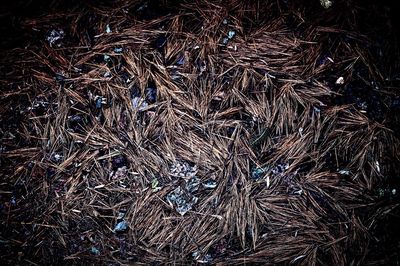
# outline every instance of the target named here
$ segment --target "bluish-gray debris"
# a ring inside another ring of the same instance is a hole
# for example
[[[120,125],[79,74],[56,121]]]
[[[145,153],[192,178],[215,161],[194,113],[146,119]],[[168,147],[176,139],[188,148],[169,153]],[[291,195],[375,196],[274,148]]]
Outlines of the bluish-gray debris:
[[[103,58],[105,62],[109,62],[111,59],[112,58],[108,55],[106,53],[103,57]]]
[[[188,181],[189,180],[194,177],[197,173],[197,166],[191,166],[188,164],[190,163],[177,161],[173,163],[173,164],[170,168],[170,172],[168,173],[172,176],[176,177],[180,177]]]
[[[333,4],[333,0],[320,0],[320,4],[326,9],[330,8]]]
[[[276,175],[284,173],[289,167],[289,164],[287,163],[280,163],[282,164],[277,164],[276,166],[271,169],[272,174]]]
[[[251,178],[255,180],[262,178],[265,174],[266,173],[266,169],[265,168],[257,167],[255,168],[251,171]]]
[[[191,193],[196,192],[198,189],[200,185],[200,180],[196,177],[195,176],[193,177],[187,182],[186,187],[187,191],[189,191]]]
[[[39,99],[35,99],[35,101],[33,103],[32,108],[34,109],[42,107],[43,108],[47,108],[49,105],[49,103],[45,101]]]
[[[115,48],[114,47],[114,52],[117,53],[122,53],[123,52],[123,48],[119,47]]]
[[[210,179],[208,180],[204,183],[203,184],[204,187],[208,189],[213,189],[217,187],[217,182],[214,180]]]
[[[232,30],[228,32],[228,39],[233,39],[233,38],[236,34],[236,32]]]
[[[180,65],[183,65],[185,62],[185,58],[186,57],[182,56],[177,60],[176,65],[182,66]]]
[[[107,99],[103,97],[99,96],[96,96],[95,99],[95,104],[97,109],[101,109],[103,107],[101,106],[107,104]]]
[[[339,170],[338,173],[342,175],[350,175],[350,171],[345,169],[341,170]]]
[[[182,76],[177,74],[175,74],[171,76],[172,80],[180,80]]]
[[[265,167],[263,168],[259,167],[253,168],[253,170],[251,172],[251,177],[253,180],[257,180],[266,176],[268,177],[273,176],[283,175],[289,168],[289,164],[287,163],[280,163],[278,164],[277,164],[273,167]]]
[[[185,193],[183,189],[181,187],[177,187],[177,188],[169,193],[166,197],[167,200],[172,207],[175,207],[176,211],[182,216],[192,209],[193,205],[197,203],[198,199],[198,198],[194,196],[189,193]]]
[[[112,32],[111,28],[109,24],[107,24],[106,27],[105,32],[107,33],[111,33]]]
[[[100,109],[102,107],[101,98],[97,98],[99,99],[96,99],[95,104],[97,109]]]
[[[144,3],[144,4],[138,7],[137,10],[138,11],[142,11],[148,7],[147,3]]]
[[[211,255],[212,254],[205,254],[203,257],[199,251],[196,251],[192,253],[192,257],[199,263],[202,264],[206,264],[211,263],[213,259]]]
[[[15,196],[12,196],[10,201],[11,205],[15,206],[16,204],[16,200]]]
[[[95,247],[92,246],[90,249],[90,253],[97,256],[101,254],[99,250]]]
[[[66,78],[63,74],[57,73],[56,72],[55,77],[54,79],[58,82],[63,83]]]
[[[147,89],[146,87],[145,94],[145,98],[148,103],[152,104],[156,102],[157,98],[157,89],[152,87],[148,87]]]
[[[64,38],[65,34],[63,30],[61,29],[53,29],[47,36],[47,41],[49,42],[50,46],[52,46],[60,41]]]
[[[119,232],[123,232],[127,230],[128,226],[127,222],[125,220],[121,220],[123,221],[117,223],[113,231],[116,233]]]
[[[57,162],[58,162],[62,161],[63,157],[63,155],[58,153],[54,153],[56,154],[53,154],[52,159],[52,161]]]
[[[223,38],[222,43],[225,45],[227,45],[229,41],[229,40],[233,39],[236,34],[236,32],[232,30],[231,29],[228,33],[227,37]]]
[[[139,111],[143,111],[148,105],[148,104],[143,98],[139,97],[135,97],[131,100],[133,108],[138,110]]]
[[[122,212],[122,211],[118,213],[117,221],[121,221],[125,216],[125,212]]]

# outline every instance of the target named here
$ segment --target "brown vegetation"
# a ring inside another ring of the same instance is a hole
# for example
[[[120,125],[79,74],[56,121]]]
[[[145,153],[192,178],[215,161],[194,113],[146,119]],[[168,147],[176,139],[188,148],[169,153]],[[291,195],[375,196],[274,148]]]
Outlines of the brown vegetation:
[[[49,13],[24,18],[21,22],[23,37],[18,45],[4,50],[1,62],[1,154],[1,261],[20,264],[93,263],[208,263],[245,264],[250,263],[320,265],[344,265],[383,261],[384,257],[371,257],[375,241],[381,236],[375,234],[378,223],[393,213],[397,206],[396,185],[391,180],[398,176],[399,122],[395,112],[399,94],[395,74],[398,68],[387,55],[384,46],[381,60],[374,52],[379,48],[360,26],[360,15],[367,11],[350,1],[336,3],[330,10],[324,10],[317,1],[307,6],[289,1],[200,1],[193,3],[149,3],[145,6],[142,1],[117,1],[113,4],[82,4],[71,6],[54,2]]]

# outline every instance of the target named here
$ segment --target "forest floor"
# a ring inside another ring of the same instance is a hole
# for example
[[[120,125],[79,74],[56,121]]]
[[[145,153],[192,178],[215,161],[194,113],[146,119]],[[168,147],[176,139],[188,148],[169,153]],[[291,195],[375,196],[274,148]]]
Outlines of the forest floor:
[[[86,264],[118,265],[123,264],[206,264],[399,265],[399,224],[400,73],[398,36],[399,30],[395,22],[396,10],[385,2],[365,1],[337,1],[327,10],[317,1],[54,1],[17,1],[1,8],[0,19],[0,262],[13,265]]]

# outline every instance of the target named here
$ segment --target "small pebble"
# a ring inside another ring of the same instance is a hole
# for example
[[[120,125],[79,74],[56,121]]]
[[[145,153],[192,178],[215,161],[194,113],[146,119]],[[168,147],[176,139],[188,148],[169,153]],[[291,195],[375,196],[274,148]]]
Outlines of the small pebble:
[[[336,80],[335,84],[340,85],[344,84],[344,78],[343,77],[340,77]]]
[[[53,29],[48,35],[47,38],[48,43],[49,41],[50,46],[51,46],[56,43],[63,39],[65,35],[64,31],[60,29],[56,30],[57,29]]]
[[[106,27],[105,32],[107,33],[111,33],[112,31],[109,24],[107,24]]]
[[[100,251],[95,247],[91,247],[90,249],[90,253],[97,256],[100,255]]]
[[[229,31],[228,34],[228,39],[232,39],[236,34],[236,32],[234,31]]]
[[[111,59],[112,58],[108,55],[104,55],[104,60],[105,62],[109,62]]]
[[[123,221],[120,222],[116,224],[116,225],[113,231],[116,232],[123,232],[127,230],[128,226],[127,222],[123,220]]]
[[[217,185],[216,181],[212,180],[209,180],[204,183],[203,184],[204,187],[209,189],[213,189],[217,187]]]

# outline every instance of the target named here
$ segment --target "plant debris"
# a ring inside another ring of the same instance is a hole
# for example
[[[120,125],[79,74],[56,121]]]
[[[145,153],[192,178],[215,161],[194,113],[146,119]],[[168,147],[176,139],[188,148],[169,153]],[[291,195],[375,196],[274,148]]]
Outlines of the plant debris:
[[[333,4],[333,0],[320,0],[320,4],[325,8],[327,9],[331,7]]]
[[[214,180],[207,180],[204,184],[203,182],[203,186],[208,189],[213,189],[217,187],[217,182]]]
[[[188,211],[192,210],[194,204],[196,204],[198,200],[198,198],[194,196],[190,193],[190,191],[185,192],[181,187],[177,187],[167,195],[167,200],[171,207],[175,207],[177,212],[181,215],[185,215]]]
[[[90,253],[94,255],[98,256],[102,253],[95,247],[91,247],[90,249]]]
[[[19,1],[3,5],[0,46],[0,175],[0,260],[6,265],[61,265],[65,264],[150,265],[189,265],[193,264],[228,265],[390,265],[399,262],[398,238],[395,233],[399,223],[400,155],[400,61],[397,29],[392,17],[397,13],[384,3],[369,1],[210,1],[68,1],[50,0],[43,5],[33,1]]]
[[[112,33],[112,32],[111,28],[109,24],[107,24],[105,30],[106,33]]]
[[[123,221],[118,222],[114,228],[114,230],[113,230],[115,233],[122,232],[126,231],[128,228],[128,224],[127,222],[123,220]]]
[[[192,179],[197,173],[197,166],[190,166],[189,163],[185,162],[181,162],[177,161],[178,162],[173,163],[171,167],[170,166],[170,170],[169,174],[174,177],[178,177],[188,180]]]
[[[50,31],[47,36],[47,40],[52,48],[53,45],[60,46],[61,44],[61,42],[65,36],[64,30],[60,29],[54,29]]]

